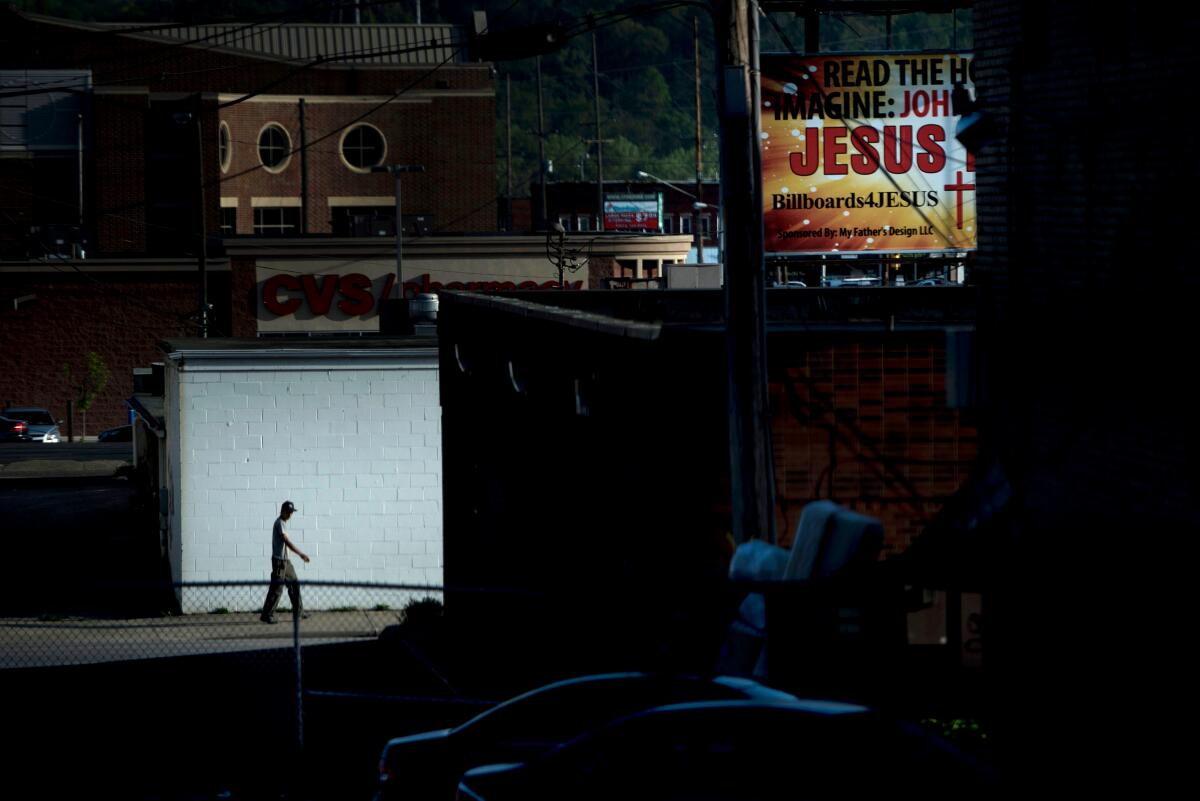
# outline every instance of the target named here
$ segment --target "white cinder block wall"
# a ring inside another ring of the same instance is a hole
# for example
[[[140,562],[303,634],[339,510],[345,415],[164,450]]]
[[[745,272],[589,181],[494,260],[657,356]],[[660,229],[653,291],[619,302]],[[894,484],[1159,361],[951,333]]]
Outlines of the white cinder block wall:
[[[284,500],[292,500],[300,509],[290,522],[290,537],[313,558],[308,565],[292,554],[299,579],[436,585],[442,582],[442,507],[440,413],[436,353],[431,349],[389,355],[360,349],[216,355],[175,351],[172,370],[178,418],[177,520],[176,574],[182,582],[267,580],[270,570],[271,527]],[[242,589],[231,602],[228,590],[184,589],[180,599],[184,612],[207,611],[217,606],[250,610],[262,604],[263,588]],[[372,599],[360,590],[311,588],[303,594],[307,608],[314,609],[397,602],[397,595]]]

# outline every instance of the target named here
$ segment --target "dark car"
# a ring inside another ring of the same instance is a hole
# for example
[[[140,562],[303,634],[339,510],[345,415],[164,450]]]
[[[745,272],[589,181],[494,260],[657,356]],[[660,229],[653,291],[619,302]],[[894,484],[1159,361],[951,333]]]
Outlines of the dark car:
[[[132,441],[133,435],[133,429],[132,425],[124,425],[101,431],[96,440],[103,442],[128,442]]]
[[[431,731],[389,740],[380,759],[379,801],[390,799],[453,799],[457,781],[468,768],[488,763],[526,761],[609,721],[653,706],[684,701],[736,699],[795,700],[793,696],[742,678],[621,673],[586,676],[553,683],[506,701],[455,728]]]
[[[29,433],[28,424],[24,421],[0,416],[0,442],[27,442],[31,440]]]
[[[0,411],[0,416],[22,421],[27,424],[28,434],[31,440],[48,444],[60,442],[59,422],[55,420],[48,410],[38,407],[8,407]]]
[[[640,712],[601,727],[527,762],[479,766],[463,774],[456,797],[461,801],[549,801],[553,799],[619,799],[623,801],[798,801],[803,799],[932,798],[988,798],[998,794],[998,779],[992,771],[923,729],[884,718],[861,706],[819,701],[768,702],[728,701],[670,705]]]

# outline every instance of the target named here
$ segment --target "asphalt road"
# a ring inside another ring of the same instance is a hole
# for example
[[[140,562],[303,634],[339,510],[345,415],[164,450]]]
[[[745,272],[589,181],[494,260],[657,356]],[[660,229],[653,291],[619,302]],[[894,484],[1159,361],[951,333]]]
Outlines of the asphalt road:
[[[0,616],[25,615],[151,616],[170,608],[167,570],[159,557],[157,510],[150,499],[140,497],[131,481],[114,476],[109,460],[98,458],[86,460],[9,462],[0,475],[0,519],[3,523],[6,578],[0,585]],[[11,471],[16,468],[62,464],[61,468],[16,478]],[[99,476],[80,469],[81,463],[85,468],[106,467]],[[107,456],[107,444],[88,455]],[[13,456],[5,447],[4,459]]]
[[[125,466],[131,464],[133,457],[131,443],[84,442],[51,444],[31,443],[0,443],[0,485],[8,480],[45,480],[61,478],[103,478],[112,476]]]
[[[37,459],[94,461],[103,459],[108,460],[114,459],[128,461],[132,460],[132,446],[130,442],[88,442],[43,444],[34,442],[24,443],[10,442],[0,443],[0,464],[7,464]]]

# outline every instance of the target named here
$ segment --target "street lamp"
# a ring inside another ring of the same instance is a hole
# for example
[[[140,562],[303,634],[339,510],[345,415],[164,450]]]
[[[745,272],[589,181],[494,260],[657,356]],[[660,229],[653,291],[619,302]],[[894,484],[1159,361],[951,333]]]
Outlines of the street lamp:
[[[402,216],[401,193],[401,174],[406,173],[420,173],[425,171],[424,165],[379,165],[371,167],[371,173],[390,173],[395,178],[395,226],[396,248],[396,279],[402,308],[406,313],[408,305],[404,302],[404,292],[402,276]]]
[[[679,187],[668,181],[643,170],[637,170],[637,176],[641,178],[648,178],[665,185],[693,199],[692,225],[694,246],[696,250],[697,263],[703,263],[703,237],[700,227],[700,217],[699,208],[709,208],[708,204],[703,203],[698,196]]]

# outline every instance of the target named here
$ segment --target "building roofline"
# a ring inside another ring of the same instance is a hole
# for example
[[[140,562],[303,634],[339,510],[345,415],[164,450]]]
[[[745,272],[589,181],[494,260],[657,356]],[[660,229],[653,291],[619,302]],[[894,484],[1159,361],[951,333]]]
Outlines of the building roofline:
[[[161,341],[158,346],[166,355],[169,362],[185,370],[197,372],[233,369],[285,369],[348,370],[393,367],[399,362],[408,362],[412,367],[436,369],[437,357],[437,341],[435,337],[415,336],[406,338],[342,337],[299,337],[238,338],[172,338]]]
[[[467,61],[464,54],[466,27],[448,24],[375,24],[283,23],[248,32],[258,24],[250,22],[232,22],[186,25],[182,24],[132,25],[127,23],[72,20],[11,8],[10,12],[33,23],[74,29],[85,32],[125,37],[160,44],[170,44],[224,54],[292,64],[307,64],[331,54],[325,50],[341,55],[366,47],[358,58],[345,58],[313,65],[317,68],[376,68],[387,69],[424,68],[445,62],[456,67],[490,68],[489,64]],[[427,44],[432,48],[409,53],[390,53],[410,46],[421,47]],[[221,43],[221,38],[231,36],[249,47]],[[372,49],[387,55],[372,54]]]
[[[181,259],[133,257],[127,258],[108,257],[93,259],[66,259],[49,261],[35,260],[0,260],[0,274],[23,273],[45,273],[80,274],[126,272],[154,272],[193,273],[197,271],[197,259],[193,257]],[[229,259],[220,257],[210,258],[206,261],[206,269],[211,272],[227,272],[231,269]]]

